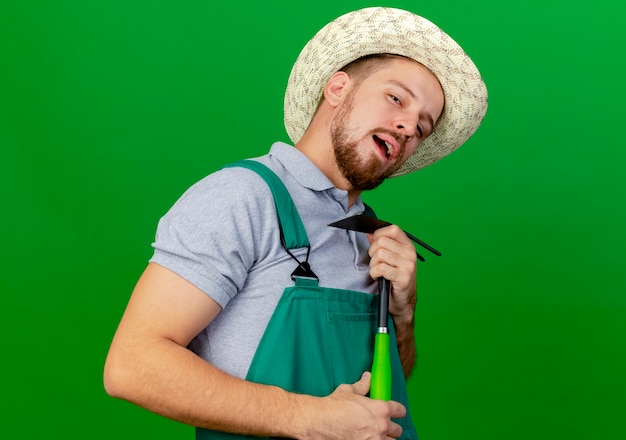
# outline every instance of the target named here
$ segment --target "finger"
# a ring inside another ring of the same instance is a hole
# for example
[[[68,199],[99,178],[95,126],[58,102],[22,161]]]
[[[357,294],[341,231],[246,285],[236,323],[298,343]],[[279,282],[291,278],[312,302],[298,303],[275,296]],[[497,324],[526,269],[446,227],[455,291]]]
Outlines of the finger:
[[[391,401],[387,403],[391,404],[390,405],[390,418],[401,418],[405,417],[407,413],[406,408],[405,406],[398,402],[394,401]]]
[[[394,242],[397,242],[406,245],[413,245],[410,239],[404,231],[395,225],[385,227],[381,228],[371,233],[367,233],[366,236],[371,246],[377,241],[386,238]]]
[[[393,439],[400,438],[402,434],[403,431],[401,426],[395,423],[393,423],[392,422],[390,431],[388,433],[387,438],[391,438]]]
[[[357,395],[365,396],[369,392],[371,375],[369,372],[364,372],[359,380],[353,384],[353,390]]]
[[[417,255],[414,246],[410,243],[401,243],[387,237],[381,237],[373,242],[368,251],[372,263],[377,262],[385,262],[393,266],[404,264],[404,262],[415,262]]]
[[[370,261],[370,276],[375,279],[381,277],[381,276],[393,282],[402,285],[405,283],[409,283],[416,273],[417,263],[415,259],[409,260],[403,259],[393,255],[385,256],[379,255]]]
[[[405,264],[405,262],[410,262],[412,263],[416,261],[416,256],[415,247],[410,243],[401,243],[388,237],[379,237],[370,247],[368,253],[372,262],[386,262],[393,266]]]
[[[386,237],[394,241],[405,244],[412,244],[411,240],[403,230],[396,225],[391,225],[386,227],[378,229],[372,234],[374,240],[380,237]]]

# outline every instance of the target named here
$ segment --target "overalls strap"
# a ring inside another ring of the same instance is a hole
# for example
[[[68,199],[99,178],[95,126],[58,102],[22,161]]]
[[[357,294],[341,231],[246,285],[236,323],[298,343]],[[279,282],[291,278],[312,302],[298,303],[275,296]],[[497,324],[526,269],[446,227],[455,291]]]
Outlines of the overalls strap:
[[[225,168],[237,167],[241,167],[249,169],[255,172],[266,181],[273,195],[278,217],[283,243],[286,249],[295,249],[309,247],[309,241],[306,231],[293,201],[287,189],[284,184],[280,179],[272,170],[262,163],[252,160],[243,160],[226,165]]]
[[[291,275],[292,280],[298,284],[302,283],[315,285],[319,280],[317,276],[311,268],[308,262],[310,251],[310,245],[306,231],[293,200],[284,184],[276,174],[267,166],[257,161],[251,160],[241,160],[225,166],[226,167],[241,167],[246,168],[255,172],[267,183],[272,193],[277,212],[281,243],[286,251],[298,264],[296,268]],[[307,248],[306,260],[301,261],[289,250]]]

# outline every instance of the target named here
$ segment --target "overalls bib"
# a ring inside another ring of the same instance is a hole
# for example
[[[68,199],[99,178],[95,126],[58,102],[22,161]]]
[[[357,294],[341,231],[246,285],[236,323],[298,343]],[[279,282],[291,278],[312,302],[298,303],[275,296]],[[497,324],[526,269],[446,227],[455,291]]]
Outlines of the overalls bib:
[[[374,337],[377,325],[377,304],[378,296],[356,291],[319,287],[317,278],[305,262],[298,262],[298,266],[292,275],[294,285],[285,289],[261,339],[245,379],[253,382],[281,387],[288,391],[322,397],[331,394],[340,384],[357,382],[364,371],[370,371],[373,357]],[[277,211],[283,246],[288,253],[291,249],[310,248],[307,235],[294,203],[282,181],[267,166],[255,161],[239,161],[226,167],[245,167],[258,173],[267,183],[272,191]],[[408,398],[404,375],[398,354],[393,323],[390,318],[389,326],[391,345],[392,385],[392,400],[400,402],[407,407],[407,416],[393,421],[403,426],[402,440],[416,440],[417,435],[408,410]],[[256,438],[196,428],[197,440],[212,439],[227,440]]]

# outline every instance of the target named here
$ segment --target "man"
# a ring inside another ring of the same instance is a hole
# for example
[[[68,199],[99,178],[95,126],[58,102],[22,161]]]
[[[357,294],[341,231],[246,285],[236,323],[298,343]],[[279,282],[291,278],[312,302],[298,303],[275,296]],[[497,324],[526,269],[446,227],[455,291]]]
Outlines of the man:
[[[486,110],[487,93],[477,68],[454,41],[433,24],[409,12],[388,8],[367,8],[344,15],[327,25],[302,49],[290,76],[285,99],[285,126],[296,148],[277,142],[266,156],[217,171],[189,189],[159,223],[153,258],[137,284],[112,343],[105,368],[105,385],[107,393],[133,402],[159,414],[197,427],[197,438],[240,438],[244,435],[306,439],[417,438],[408,413],[405,380],[413,367],[415,353],[413,318],[416,299],[416,254],[411,242],[398,226],[388,226],[368,235],[327,227],[330,222],[365,211],[360,192],[376,187],[387,177],[402,175],[428,165],[456,149],[478,128]],[[372,319],[376,297],[376,280],[384,276],[392,285],[389,309],[392,325],[393,400],[387,402],[368,398],[370,380]],[[270,176],[257,170],[260,163],[268,167]],[[275,174],[281,183],[271,183]]]

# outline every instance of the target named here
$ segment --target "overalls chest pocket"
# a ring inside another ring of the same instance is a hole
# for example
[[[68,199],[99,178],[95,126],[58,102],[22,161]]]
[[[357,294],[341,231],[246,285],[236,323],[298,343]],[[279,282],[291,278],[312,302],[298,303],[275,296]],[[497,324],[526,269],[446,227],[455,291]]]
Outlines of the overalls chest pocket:
[[[364,293],[316,286],[314,281],[296,279],[296,285],[285,290],[261,340],[248,372],[247,379],[256,382],[279,386],[290,391],[318,396],[329,395],[339,384],[356,382],[371,366],[373,341],[376,322],[375,297]]]

